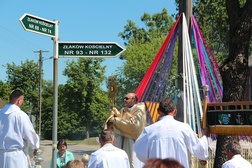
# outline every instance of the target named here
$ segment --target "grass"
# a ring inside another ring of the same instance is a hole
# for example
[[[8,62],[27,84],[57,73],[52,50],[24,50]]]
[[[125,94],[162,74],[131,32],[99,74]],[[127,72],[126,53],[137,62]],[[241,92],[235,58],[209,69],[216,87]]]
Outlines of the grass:
[[[86,139],[84,141],[83,140],[81,144],[86,145],[98,145],[100,144],[96,141],[96,137],[93,137]]]
[[[67,144],[73,144],[74,145],[79,144],[83,142],[83,140],[66,140]]]
[[[96,141],[96,137],[92,137],[87,139],[81,140],[67,140],[67,143],[70,144],[77,145],[75,144],[82,145],[98,145],[100,144]]]

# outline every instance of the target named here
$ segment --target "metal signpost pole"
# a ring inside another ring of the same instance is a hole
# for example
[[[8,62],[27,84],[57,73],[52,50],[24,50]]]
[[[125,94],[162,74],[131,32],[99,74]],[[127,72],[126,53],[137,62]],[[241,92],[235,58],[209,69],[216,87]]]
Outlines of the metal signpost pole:
[[[53,62],[54,60],[53,67],[54,65],[53,80],[53,130],[52,137],[53,141],[52,152],[52,164],[53,168],[56,168],[56,164],[57,146],[57,130],[58,106],[58,38],[59,40],[58,33],[58,27],[59,21],[55,21],[55,37],[53,38],[54,48],[54,57]]]

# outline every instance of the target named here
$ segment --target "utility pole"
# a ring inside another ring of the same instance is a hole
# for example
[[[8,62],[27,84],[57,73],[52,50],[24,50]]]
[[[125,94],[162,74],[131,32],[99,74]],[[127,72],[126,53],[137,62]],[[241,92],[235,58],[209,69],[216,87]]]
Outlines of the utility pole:
[[[40,140],[41,138],[41,114],[42,98],[42,72],[43,60],[42,53],[44,52],[48,52],[50,51],[37,50],[39,51],[34,51],[34,53],[39,53],[39,89],[38,94],[39,92],[38,96],[39,94],[38,99],[38,126],[39,124],[38,128],[38,132]]]

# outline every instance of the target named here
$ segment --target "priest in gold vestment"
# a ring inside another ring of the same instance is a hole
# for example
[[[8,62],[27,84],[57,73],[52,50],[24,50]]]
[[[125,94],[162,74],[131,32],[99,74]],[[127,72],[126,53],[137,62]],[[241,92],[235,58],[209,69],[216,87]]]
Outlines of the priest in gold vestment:
[[[125,107],[123,107],[120,111],[120,112],[114,107],[113,107],[109,116],[106,122],[105,129],[106,127],[110,127],[114,130],[116,137],[116,141],[114,145],[124,150],[128,155],[130,163],[131,168],[142,168],[144,164],[137,158],[133,146],[135,141],[141,133],[146,125],[146,119],[145,104],[143,103],[138,103],[138,99],[135,93],[128,93],[124,98],[124,103]]]

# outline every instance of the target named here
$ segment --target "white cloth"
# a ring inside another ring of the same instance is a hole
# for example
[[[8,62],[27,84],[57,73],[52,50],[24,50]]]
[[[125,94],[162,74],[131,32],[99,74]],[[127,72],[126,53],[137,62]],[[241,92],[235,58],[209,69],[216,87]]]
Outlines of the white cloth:
[[[145,128],[134,144],[134,148],[137,156],[142,162],[146,162],[149,158],[162,158],[160,159],[169,158],[173,158],[180,162],[186,168],[190,168],[189,162],[188,151],[195,156],[202,160],[207,160],[208,156],[208,140],[206,136],[198,139],[195,133],[188,124],[180,122],[176,120],[171,116],[166,115],[162,117],[159,121]]]
[[[252,166],[250,162],[249,162],[245,159],[239,154],[235,155],[229,160],[225,162],[222,166],[222,168],[252,168]]]
[[[39,138],[35,131],[31,122],[27,114],[21,110],[20,109],[19,107],[13,104],[6,104],[0,112],[0,163],[0,168],[16,168],[14,167],[22,168],[26,168],[28,167],[28,163],[27,158],[24,152],[25,151],[23,151],[27,144],[30,144],[34,149],[38,149],[39,147]]]
[[[115,146],[124,150],[127,154],[129,158],[130,166],[132,168],[142,168],[144,165],[145,164],[138,159],[134,150],[134,143],[133,139],[118,135],[116,135],[116,139]]]
[[[88,168],[129,168],[130,166],[128,157],[125,151],[112,145],[113,144],[107,143],[109,144],[106,144],[102,147],[96,151],[91,154],[88,164]]]

